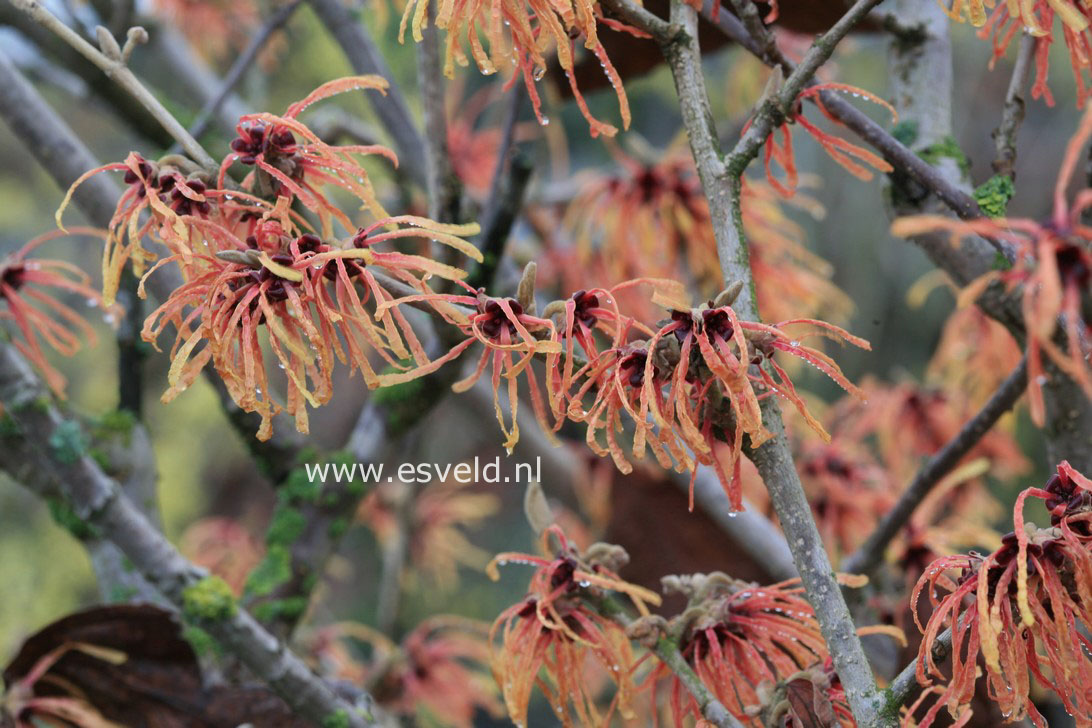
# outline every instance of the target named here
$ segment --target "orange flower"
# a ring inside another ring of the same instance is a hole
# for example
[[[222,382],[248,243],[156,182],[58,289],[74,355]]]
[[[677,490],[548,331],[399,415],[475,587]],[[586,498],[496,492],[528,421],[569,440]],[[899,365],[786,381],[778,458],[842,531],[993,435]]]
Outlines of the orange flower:
[[[927,370],[928,379],[937,381],[948,391],[965,393],[969,403],[975,407],[981,407],[998,388],[1004,379],[1017,365],[1020,359],[1020,349],[1003,325],[988,317],[978,306],[968,305],[957,308],[948,318]]]
[[[242,187],[264,198],[271,196],[292,196],[320,218],[320,236],[327,238],[333,235],[332,223],[335,219],[348,231],[355,227],[344,213],[328,199],[323,188],[328,185],[342,189],[351,194],[376,218],[389,217],[377,198],[368,174],[351,155],[381,155],[397,166],[397,158],[391,150],[379,145],[330,146],[324,142],[296,117],[316,102],[347,91],[359,89],[375,90],[385,94],[389,82],[378,76],[371,75],[341,78],[323,84],[302,100],[290,105],[283,117],[264,112],[242,116],[236,128],[239,136],[230,143],[232,153],[224,157],[216,186],[224,190],[226,171],[235,161],[256,168],[242,181]]]
[[[661,161],[645,163],[616,149],[611,150],[622,169],[619,173],[592,178],[581,186],[568,205],[563,224],[574,233],[580,258],[585,264],[594,258],[601,258],[613,282],[642,277],[674,277],[684,273],[694,278],[703,291],[722,285],[709,211],[689,154],[678,148],[665,152]]]
[[[468,493],[467,484],[454,480],[434,482],[426,487],[414,498],[412,519],[408,529],[410,562],[418,571],[429,576],[440,591],[450,591],[459,585],[458,570],[460,566],[481,570],[489,560],[488,553],[472,544],[467,537],[466,531],[480,528],[486,520],[500,510],[500,499],[492,493]],[[396,503],[399,495],[393,491],[402,483],[379,483],[362,502],[358,514],[358,519],[368,524],[380,542],[387,545],[396,535],[397,525]]]
[[[1092,665],[1086,656],[1092,645],[1086,634],[1092,614],[1092,483],[1064,461],[1044,488],[1030,488],[1019,494],[1014,511],[1014,532],[1006,535],[1000,548],[985,557],[975,553],[939,558],[919,580],[912,598],[912,610],[917,621],[917,600],[927,588],[933,610],[926,626],[917,623],[924,636],[919,649],[917,679],[925,687],[935,679],[945,683],[940,698],[919,724],[923,728],[931,725],[940,708],[946,706],[953,717],[966,716],[976,688],[978,655],[983,656],[990,695],[1010,721],[1026,717],[1042,728],[1047,725],[1029,696],[1032,678],[1043,687],[1055,693],[1079,723],[1092,720],[1092,697],[1086,689],[1092,678]],[[949,625],[953,631],[952,674],[947,678],[932,658],[932,646],[939,633]],[[1029,496],[1043,499],[1051,514],[1052,528],[1038,530],[1024,521],[1023,506]],[[939,598],[938,587],[948,592]]]
[[[1035,57],[1036,79],[1032,89],[1033,99],[1043,97],[1048,105],[1054,105],[1054,100],[1047,83],[1050,49],[1054,39],[1054,21],[1056,15],[1061,21],[1062,37],[1067,49],[1077,89],[1077,108],[1083,107],[1092,93],[1085,76],[1092,65],[1092,33],[1089,29],[1092,10],[1086,3],[1069,0],[1007,0],[1001,4],[992,0],[952,0],[950,8],[944,2],[940,3],[952,18],[961,22],[968,18],[979,30],[979,38],[993,38],[993,56],[990,63],[991,68],[1005,53],[1014,36],[1024,29],[1036,38]],[[994,8],[988,14],[987,8]]]
[[[110,225],[103,261],[104,299],[112,304],[125,263],[132,258],[134,274],[142,275],[146,265],[160,256],[144,247],[145,237],[164,244],[184,269],[195,254],[214,255],[220,251],[244,248],[241,241],[254,234],[257,221],[274,216],[288,232],[312,232],[310,225],[291,205],[296,201],[319,218],[322,238],[332,238],[334,220],[350,231],[357,227],[325,196],[325,186],[339,187],[356,197],[377,219],[389,217],[376,198],[366,170],[353,156],[378,154],[398,163],[393,153],[381,146],[329,146],[295,118],[311,104],[339,93],[360,88],[385,92],[387,81],[374,75],[341,78],[322,85],[301,101],[291,105],[283,116],[262,113],[243,116],[238,126],[240,136],[232,142],[232,152],[226,156],[215,179],[191,162],[174,154],[152,163],[133,151],[124,161],[87,171],[74,182],[56,213],[57,225],[63,229],[62,216],[75,190],[84,180],[103,171],[124,171],[127,189],[120,198]],[[240,189],[229,189],[224,175],[235,161],[256,167],[243,181]]]
[[[500,0],[489,5],[458,0],[442,0],[437,5],[435,25],[447,33],[445,75],[453,79],[455,64],[468,65],[469,61],[463,49],[464,39],[480,72],[487,75],[515,66],[509,86],[521,75],[540,123],[549,123],[542,113],[536,82],[545,75],[548,63],[545,54],[552,46],[555,50],[558,64],[565,73],[579,108],[590,126],[591,135],[615,136],[618,128],[594,118],[578,88],[573,73],[577,41],[583,39],[583,47],[598,58],[617,95],[623,127],[629,128],[630,111],[621,80],[598,37],[598,24],[639,37],[647,37],[644,33],[612,19],[604,18],[595,0],[580,0],[563,6],[541,0]],[[404,40],[406,28],[410,25],[415,42],[421,42],[428,4],[427,0],[413,0],[407,2],[400,26],[400,40]],[[489,44],[488,52],[482,45],[479,35],[484,35]]]
[[[825,91],[839,91],[865,98],[886,108],[897,121],[897,113],[891,105],[879,97],[864,90],[850,85],[835,83],[821,83],[809,87],[799,94],[794,105],[794,110],[783,124],[772,132],[765,142],[764,162],[768,181],[783,197],[791,197],[795,192],[799,181],[794,159],[790,124],[797,123],[814,138],[832,159],[857,178],[866,181],[872,179],[872,172],[860,163],[862,162],[881,172],[890,172],[894,169],[881,157],[866,149],[824,132],[805,117],[802,111],[802,101],[812,98],[820,110],[831,122],[841,123],[824,108],[820,94]],[[785,176],[784,184],[776,178],[772,168],[774,161],[781,167]],[[781,138],[780,146],[775,138],[779,131]],[[751,125],[749,121],[744,130]]]
[[[557,276],[564,288],[570,289],[635,278],[674,278],[691,284],[702,297],[714,295],[724,286],[708,207],[688,151],[674,144],[657,162],[647,163],[613,148],[612,152],[622,168],[618,173],[594,177],[583,183],[566,208],[563,226],[575,238],[575,260],[562,261]],[[764,316],[772,320],[823,313],[824,318],[844,321],[852,310],[852,301],[831,282],[831,265],[805,247],[803,229],[785,214],[780,196],[763,181],[747,180],[743,187],[742,217],[760,308]],[[802,194],[793,199],[793,206],[816,217],[822,215],[822,207]]]
[[[143,247],[144,238],[154,232],[169,245],[181,241],[182,247],[189,250],[189,234],[183,235],[173,226],[181,215],[205,217],[212,209],[205,196],[206,184],[197,173],[186,175],[178,165],[189,161],[173,157],[161,164],[148,161],[136,152],[131,152],[123,163],[108,164],[85,172],[70,187],[55,216],[58,227],[64,230],[62,216],[75,191],[87,178],[104,171],[125,171],[123,181],[129,186],[120,198],[110,224],[103,257],[103,298],[109,304],[113,303],[125,264],[131,259],[134,275],[142,275],[147,264],[159,256]],[[146,213],[148,219],[140,221]]]
[[[308,432],[307,405],[318,407],[332,396],[332,370],[335,357],[361,371],[369,388],[397,381],[400,374],[376,375],[372,369],[361,340],[394,365],[406,369],[395,360],[412,356],[419,368],[429,367],[428,358],[402,313],[384,308],[392,299],[373,277],[372,270],[381,270],[424,291],[423,275],[457,278],[464,272],[419,256],[373,250],[372,246],[409,237],[440,240],[464,252],[478,252],[452,232],[474,232],[477,226],[450,226],[405,216],[383,220],[359,232],[348,247],[323,243],[313,234],[287,235],[278,220],[263,221],[238,249],[221,250],[216,256],[193,255],[188,280],[146,319],[142,337],[153,344],[169,324],[177,329],[164,401],[171,401],[191,384],[205,364],[212,361],[232,397],[242,409],[262,415],[259,440],[272,436],[272,417],[283,410],[295,418],[298,431]],[[286,377],[286,396],[282,404],[272,393],[259,331],[267,328],[270,353]],[[182,257],[174,255],[159,262],[157,267]],[[338,332],[342,333],[349,355],[342,348]],[[374,314],[364,308],[371,302]]]
[[[177,330],[164,401],[169,401],[187,388],[210,360],[238,406],[261,416],[259,439],[271,437],[273,416],[283,411],[293,416],[301,433],[308,430],[307,406],[318,407],[332,396],[332,372],[335,359],[361,372],[369,388],[377,387],[409,369],[422,373],[431,363],[401,310],[387,310],[392,298],[372,273],[376,270],[421,293],[430,293],[427,278],[459,279],[465,271],[422,256],[382,249],[385,244],[412,237],[442,243],[480,262],[481,254],[459,235],[476,234],[477,225],[445,225],[414,216],[389,217],[378,200],[358,155],[380,155],[398,163],[392,152],[380,146],[329,146],[297,119],[312,103],[355,88],[385,91],[387,81],[372,75],[328,81],[279,116],[263,113],[245,115],[215,180],[183,158],[170,157],[153,164],[134,153],[124,162],[89,171],[75,182],[57,213],[58,222],[75,189],[89,176],[104,170],[125,170],[129,189],[122,195],[111,223],[103,262],[105,299],[112,300],[127,260],[145,279],[163,265],[177,265],[185,282],[144,322],[143,337],[153,344],[169,324]],[[353,195],[377,221],[359,230],[327,196],[331,186]],[[272,392],[282,375],[271,380],[265,364],[271,357],[284,372],[286,393],[283,401]],[[236,162],[253,167],[238,187],[227,185],[226,171]],[[375,351],[397,374],[377,375],[367,357]],[[163,258],[143,247],[145,237],[164,244],[169,254]],[[344,242],[335,238],[335,225],[357,234]],[[435,302],[452,319],[460,318],[451,306]]]
[[[183,533],[180,540],[180,551],[196,564],[207,569],[224,580],[238,597],[242,594],[251,570],[262,560],[263,549],[246,528],[233,519],[222,517],[207,517],[192,523]]]
[[[491,378],[496,416],[505,437],[504,447],[510,451],[519,440],[519,430],[517,422],[518,402],[518,376],[524,373],[535,415],[546,434],[552,433],[553,425],[548,420],[547,408],[531,364],[537,354],[559,354],[561,345],[556,341],[553,321],[527,313],[519,302],[511,298],[494,298],[486,295],[483,288],[473,295],[424,294],[404,297],[383,305],[382,308],[416,300],[460,304],[474,307],[476,313],[448,321],[459,325],[468,337],[431,363],[403,373],[390,375],[390,382],[407,381],[436,370],[441,365],[454,359],[476,342],[483,344],[483,351],[475,371],[452,386],[455,392],[464,392],[473,386],[489,366],[492,371]],[[510,424],[506,423],[500,400],[501,378],[506,380],[510,411]]]
[[[873,527],[894,504],[896,489],[885,470],[862,448],[857,448],[844,438],[837,437],[830,443],[810,443],[796,459],[797,464],[817,525],[829,552],[833,555],[850,553],[863,543]]]
[[[690,597],[688,608],[669,629],[680,635],[679,647],[683,657],[718,701],[739,720],[749,725],[759,724],[748,709],[762,705],[767,686],[797,675],[799,671],[813,666],[821,669],[828,656],[815,616],[796,581],[764,586],[738,581],[719,573],[670,578],[676,582],[671,585]],[[672,718],[675,725],[687,725],[690,718],[702,721],[701,708],[675,674],[664,663],[657,663],[643,684],[654,693],[666,684]]]
[[[621,580],[606,564],[580,556],[555,525],[543,532],[542,551],[549,554],[551,537],[559,544],[555,559],[516,553],[499,554],[486,570],[493,579],[498,579],[497,565],[520,563],[535,566],[527,597],[503,612],[494,623],[490,633],[491,660],[494,676],[501,689],[510,718],[518,725],[527,725],[527,711],[533,686],[537,684],[565,726],[608,726],[616,709],[624,717],[632,715],[629,706],[635,691],[631,675],[635,662],[629,639],[620,624],[602,615],[588,602],[599,593],[614,591],[626,595],[642,615],[648,615],[647,604],[659,605],[659,595]],[[587,670],[593,664],[616,686],[611,703],[605,712],[596,707],[596,692],[587,679]],[[495,642],[500,635],[499,651]]]
[[[42,342],[65,357],[73,356],[81,347],[81,337],[92,346],[96,339],[94,330],[81,315],[46,290],[51,289],[76,295],[86,300],[89,305],[105,310],[108,321],[122,314],[116,306],[106,306],[100,294],[89,287],[90,278],[75,265],[62,261],[27,257],[39,246],[67,234],[61,230],[36,237],[0,261],[0,321],[11,321],[17,332],[14,342],[17,349],[38,369],[46,383],[56,396],[64,398],[66,380],[48,361],[42,348]],[[71,233],[106,238],[105,231],[88,228],[72,228]]]
[[[1082,297],[1092,282],[1092,229],[1081,221],[1082,214],[1092,203],[1092,190],[1081,190],[1071,203],[1066,199],[1067,188],[1073,176],[1085,144],[1092,135],[1092,109],[1091,105],[1084,115],[1077,132],[1068,144],[1055,188],[1053,214],[1049,220],[1043,222],[1027,219],[984,218],[966,221],[931,215],[902,218],[893,223],[892,232],[900,237],[942,231],[951,233],[954,245],[968,235],[982,236],[1008,244],[1014,248],[1015,262],[1002,270],[992,270],[968,285],[961,294],[961,301],[973,301],[991,284],[1000,283],[1010,290],[1019,289],[1027,338],[1029,400],[1033,421],[1042,426],[1045,415],[1042,386],[1046,381],[1042,359],[1044,353],[1065,374],[1071,378],[1092,398],[1092,369],[1089,364],[1089,338],[1092,330],[1082,310]],[[1064,347],[1056,339],[1056,333],[1066,339]]]
[[[952,439],[975,413],[964,393],[957,389],[940,389],[908,380],[893,385],[867,379],[864,385],[868,405],[848,400],[839,405],[835,418],[842,423],[841,430],[851,441],[874,436],[879,457],[893,477],[902,482],[909,480],[919,469],[923,458],[932,456]],[[983,436],[963,461],[981,457],[989,458],[995,477],[1010,478],[1025,473],[1031,467],[1011,433],[995,427]]]
[[[756,447],[770,437],[763,425],[758,400],[776,393],[791,400],[813,428],[828,440],[827,432],[809,412],[783,368],[772,358],[778,350],[811,363],[852,393],[859,393],[830,358],[787,334],[782,328],[809,323],[821,333],[868,349],[867,343],[830,324],[809,320],[788,321],[772,326],[739,320],[729,302],[738,292],[726,291],[701,309],[685,309],[685,296],[675,282],[649,279],[628,282],[610,290],[582,291],[568,301],[551,304],[551,309],[564,309],[565,363],[550,366],[550,390],[555,412],[587,425],[587,443],[600,457],[609,454],[623,473],[632,471],[615,433],[621,430],[623,413],[634,423],[633,456],[640,460],[648,447],[663,467],[696,473],[695,462],[713,467],[735,509],[741,510],[740,471],[744,433]],[[654,287],[653,301],[671,310],[671,318],[654,331],[619,313],[612,297],[618,290],[647,283]],[[595,326],[610,334],[612,346],[601,350],[590,335]],[[587,360],[574,372],[572,367],[574,341],[582,347]],[[648,340],[628,341],[631,330],[648,335]],[[606,446],[599,443],[599,432],[605,434]],[[601,308],[600,301],[608,302],[613,308]]]
[[[366,686],[379,704],[389,711],[408,718],[425,718],[422,722],[456,728],[472,728],[476,713],[483,711],[498,719],[504,714],[488,671],[489,649],[486,640],[488,625],[474,620],[438,615],[421,622],[397,645],[381,634],[363,625],[352,623],[335,624],[322,628],[312,641],[312,650],[328,674]],[[361,664],[344,643],[349,637],[370,644],[374,651],[369,664]]]

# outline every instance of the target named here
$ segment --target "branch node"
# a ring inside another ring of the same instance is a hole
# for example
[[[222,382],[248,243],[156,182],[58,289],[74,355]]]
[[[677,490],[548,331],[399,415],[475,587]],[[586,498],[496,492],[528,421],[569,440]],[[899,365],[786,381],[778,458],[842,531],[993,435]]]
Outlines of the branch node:
[[[109,59],[118,63],[122,63],[122,51],[116,40],[108,29],[101,25],[95,27],[95,33],[99,47],[103,54]]]
[[[132,53],[136,46],[146,44],[149,40],[149,35],[145,28],[141,26],[133,26],[127,32],[127,36],[125,44],[121,52],[121,62],[127,65]]]

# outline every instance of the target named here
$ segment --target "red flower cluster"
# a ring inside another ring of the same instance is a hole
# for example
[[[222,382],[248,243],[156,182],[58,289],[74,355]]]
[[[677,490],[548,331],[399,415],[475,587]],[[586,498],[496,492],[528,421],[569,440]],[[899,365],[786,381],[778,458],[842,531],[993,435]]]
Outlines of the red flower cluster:
[[[66,232],[58,231],[35,238],[0,261],[0,321],[9,320],[15,327],[14,345],[40,372],[45,382],[56,396],[63,397],[66,383],[64,377],[48,362],[42,347],[43,343],[64,356],[72,356],[81,348],[81,337],[92,345],[96,339],[94,330],[82,315],[58,299],[49,289],[78,296],[90,305],[105,311],[109,321],[122,313],[117,307],[106,305],[99,293],[89,287],[90,278],[75,265],[62,261],[27,257],[45,242],[64,236]],[[71,233],[105,238],[104,231],[88,228],[72,228]]]
[[[888,102],[860,88],[840,83],[821,83],[810,86],[799,94],[795,102],[795,110],[783,124],[772,132],[765,142],[764,160],[767,178],[771,186],[786,198],[795,194],[799,179],[794,157],[790,124],[798,124],[814,138],[832,159],[857,178],[866,181],[872,179],[872,172],[860,163],[862,162],[883,173],[891,172],[893,168],[888,162],[871,151],[823,131],[803,115],[802,104],[804,100],[813,99],[820,110],[831,122],[841,124],[823,105],[820,94],[825,91],[839,91],[865,98],[886,108],[897,121],[897,112]],[[772,166],[774,162],[781,167],[786,178],[783,184],[775,175]],[[779,145],[775,137],[779,132],[781,140]]]
[[[631,716],[630,705],[635,693],[632,672],[636,662],[624,627],[604,616],[588,601],[607,591],[626,595],[642,615],[648,616],[647,604],[658,605],[661,599],[654,593],[621,580],[610,567],[617,561],[617,552],[609,548],[600,550],[610,557],[598,560],[594,546],[581,556],[555,525],[542,533],[542,552],[558,554],[553,558],[514,553],[499,554],[486,570],[494,580],[500,578],[495,566],[518,562],[536,567],[525,599],[503,611],[495,622],[490,633],[493,672],[509,714],[516,725],[525,726],[532,688],[537,684],[566,728],[575,724],[583,726],[609,725],[615,710],[625,717]],[[596,706],[597,686],[604,677],[616,686],[612,703],[604,715]],[[599,680],[588,678],[593,665]],[[551,539],[555,539],[557,548],[551,549]]]
[[[1016,259],[1007,269],[990,271],[966,287],[962,293],[963,301],[973,301],[990,285],[1000,283],[1010,290],[1019,290],[1027,339],[1029,398],[1033,420],[1041,426],[1045,416],[1042,387],[1046,380],[1042,359],[1045,353],[1057,368],[1074,380],[1092,398],[1092,368],[1089,364],[1091,326],[1084,312],[1082,300],[1092,284],[1092,229],[1082,222],[1082,214],[1092,203],[1092,190],[1084,189],[1069,203],[1066,190],[1077,167],[1083,147],[1092,135],[1092,110],[1091,106],[1085,113],[1077,132],[1068,144],[1055,188],[1053,213],[1049,220],[1040,222],[1028,219],[982,218],[966,221],[932,215],[901,218],[892,225],[892,232],[902,237],[928,232],[948,231],[956,244],[965,236],[982,236],[1011,245]]]
[[[929,727],[942,706],[966,721],[978,674],[978,656],[983,656],[990,697],[1011,721],[1027,716],[1037,726],[1047,726],[1030,698],[1032,681],[1055,693],[1079,723],[1092,721],[1092,697],[1086,689],[1092,677],[1092,665],[1087,656],[1092,647],[1087,632],[1092,615],[1092,483],[1064,461],[1044,488],[1030,488],[1019,494],[1014,511],[1014,532],[1005,536],[1001,548],[985,556],[975,553],[944,557],[934,561],[918,583],[911,598],[915,618],[920,594],[927,589],[933,610],[926,626],[918,625],[924,635],[919,652],[917,675],[919,683],[929,687],[936,679],[940,698],[918,725]],[[932,647],[940,632],[951,627],[953,640],[951,676],[946,677],[932,657]],[[1050,512],[1051,528],[1039,529],[1024,521],[1023,506],[1028,497],[1041,498]],[[939,597],[938,588],[948,593]]]
[[[574,98],[589,125],[592,136],[615,136],[617,127],[594,118],[578,88],[573,73],[578,41],[598,58],[618,98],[623,129],[630,126],[630,112],[628,102],[621,80],[598,37],[599,24],[640,37],[647,37],[641,31],[604,16],[595,0],[579,0],[563,6],[541,0],[502,0],[489,5],[444,0],[437,4],[435,25],[447,33],[445,75],[454,77],[454,64],[465,66],[470,64],[462,45],[465,38],[473,59],[481,73],[488,75],[515,66],[510,85],[521,75],[539,122],[548,123],[541,111],[541,102],[536,86],[547,70],[546,50],[552,46],[556,49],[557,62],[568,78]],[[413,0],[407,2],[400,26],[400,40],[404,40],[406,28],[410,26],[415,41],[420,42],[428,8],[427,0]],[[488,50],[483,47],[479,34],[488,40]]]
[[[830,324],[809,320],[786,321],[772,326],[739,320],[730,304],[735,295],[729,291],[700,309],[687,308],[676,283],[660,281],[633,281],[622,286],[651,282],[656,288],[654,299],[670,310],[670,317],[653,329],[622,315],[611,298],[616,289],[579,292],[563,304],[566,319],[558,335],[565,343],[565,362],[548,366],[551,399],[556,417],[586,423],[588,445],[601,456],[609,454],[623,473],[632,470],[617,436],[624,412],[634,428],[632,455],[640,460],[648,447],[661,465],[695,473],[697,463],[714,467],[735,509],[741,509],[740,466],[744,434],[756,448],[769,438],[759,407],[760,399],[776,395],[787,398],[822,437],[830,439],[820,423],[813,417],[777,359],[778,354],[800,358],[819,369],[851,393],[859,393],[829,357],[785,332],[799,325],[811,326],[814,332],[867,348],[869,344]],[[598,346],[591,332],[599,330],[610,346]],[[574,342],[584,356],[575,368]],[[631,331],[645,334],[648,339],[630,340]]]
[[[332,396],[331,380],[335,359],[360,372],[370,388],[392,381],[374,371],[368,355],[373,351],[396,371],[422,368],[430,361],[401,310],[383,307],[392,298],[376,277],[382,276],[425,293],[430,276],[456,280],[466,273],[428,257],[387,249],[407,238],[437,241],[480,262],[480,253],[460,236],[477,232],[477,225],[444,225],[413,216],[390,217],[377,200],[366,170],[356,157],[378,154],[396,162],[394,154],[379,146],[329,146],[296,119],[310,104],[340,92],[363,88],[384,91],[387,82],[371,75],[329,81],[279,116],[263,113],[246,115],[215,178],[174,156],[154,164],[132,153],[125,163],[92,170],[74,184],[101,170],[125,170],[128,185],[111,223],[104,260],[105,296],[113,297],[126,262],[131,259],[138,274],[148,262],[157,261],[144,278],[166,265],[178,267],[184,282],[145,320],[143,337],[154,344],[169,325],[177,331],[164,401],[170,401],[189,386],[207,363],[212,362],[238,407],[262,415],[259,439],[271,437],[273,416],[283,411],[294,417],[299,431],[308,431],[307,406],[318,407]],[[329,198],[329,188],[338,188],[354,196],[376,220],[359,229]],[[237,189],[226,181],[227,170],[236,162],[252,168]],[[144,248],[146,238],[165,246],[168,254],[162,257]],[[319,220],[316,229],[294,206],[298,204]],[[339,240],[336,229],[356,232]],[[283,378],[284,398],[274,395]],[[283,375],[267,367],[270,358]]]
[[[677,588],[689,597],[689,607],[669,629],[681,635],[679,646],[681,653],[703,683],[735,718],[748,725],[769,725],[755,721],[755,713],[766,701],[770,685],[798,676],[801,669],[823,666],[829,657],[813,611],[802,594],[803,589],[791,581],[764,587],[732,579],[720,573],[665,578],[665,587]],[[686,726],[689,717],[702,722],[702,709],[676,674],[665,664],[657,663],[643,683],[654,694],[666,685],[673,725]],[[828,698],[838,705],[836,725],[854,725],[836,679],[827,683]]]

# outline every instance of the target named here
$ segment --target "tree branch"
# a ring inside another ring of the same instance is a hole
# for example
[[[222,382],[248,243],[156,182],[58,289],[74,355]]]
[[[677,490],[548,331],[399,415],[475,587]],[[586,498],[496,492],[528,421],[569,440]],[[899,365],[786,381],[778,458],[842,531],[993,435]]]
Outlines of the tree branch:
[[[141,106],[132,104],[128,94],[64,41],[6,2],[0,2],[0,24],[10,26],[39,49],[43,61],[47,59],[77,76],[85,84],[92,97],[108,108],[129,130],[148,142],[162,148],[168,147],[173,140],[148,111]]]
[[[170,135],[181,144],[186,153],[203,167],[214,170],[218,167],[215,161],[140,81],[127,66],[128,57],[135,45],[147,41],[147,33],[141,28],[131,28],[124,48],[118,48],[117,43],[104,27],[99,34],[99,40],[102,50],[96,48],[46,9],[38,0],[10,0],[15,6],[64,40],[82,55],[101,69],[106,75],[131,94],[143,107],[149,111]]]
[[[726,160],[728,173],[737,176],[742,174],[749,163],[753,160],[771,132],[791,116],[799,94],[812,82],[814,74],[830,57],[840,42],[881,0],[857,0],[847,13],[825,33],[817,37],[801,62],[790,74],[781,88],[760,107],[754,116],[750,126]],[[734,6],[738,9],[745,4],[754,10],[751,0],[732,0]]]
[[[253,36],[244,50],[237,58],[221,82],[216,92],[206,103],[197,115],[189,130],[192,137],[199,138],[208,129],[210,122],[263,49],[271,36],[291,19],[302,0],[292,0],[278,9],[277,9]]]
[[[1017,154],[1016,137],[1024,119],[1025,111],[1024,95],[1027,87],[1033,63],[1037,39],[1025,30],[1022,34],[1003,109],[1000,125],[993,133],[996,146],[996,155],[992,165],[994,173],[1014,178],[1014,167]]]
[[[845,572],[869,575],[879,566],[888,546],[929,493],[981,439],[1005,413],[1013,407],[1027,387],[1027,360],[1025,356],[978,413],[962,427],[958,433],[930,458],[862,546],[845,560],[842,568]]]
[[[726,162],[722,161],[697,47],[697,17],[695,11],[680,0],[672,0],[670,22],[683,32],[667,32],[662,24],[638,25],[656,37],[671,68],[692,152],[709,206],[725,283],[742,280],[745,287],[733,307],[743,319],[759,320],[740,210],[741,172],[757,152],[780,114],[788,110],[814,71],[831,55],[838,40],[880,0],[859,0],[841,21],[809,50],[801,70],[792,74],[778,95],[760,109],[751,128]],[[763,477],[780,520],[808,598],[813,607],[858,724],[866,727],[887,725],[889,721],[880,715],[875,681],[812,516],[791,455],[779,409],[774,397],[762,401],[763,422],[773,437],[761,447],[745,449]],[[628,0],[606,0],[605,5],[618,15],[636,24],[645,19]]]
[[[229,598],[220,595],[211,612],[193,606],[211,585],[206,573],[185,559],[122,493],[117,483],[103,473],[87,453],[78,448],[78,425],[64,417],[52,403],[44,388],[12,345],[0,344],[0,403],[9,422],[0,454],[4,468],[12,466],[11,456],[18,466],[54,473],[77,517],[97,528],[129,558],[139,572],[183,614],[196,621],[284,699],[298,714],[319,724],[334,715],[344,716],[344,723],[355,728],[375,725],[373,700],[366,695],[362,713],[337,695],[298,658]],[[38,481],[27,479],[24,484],[34,486]]]
[[[365,30],[360,20],[354,16],[341,0],[308,0],[315,13],[342,49],[350,64],[357,74],[377,74],[389,80],[393,79],[393,74]],[[427,179],[427,165],[425,155],[425,143],[414,122],[407,105],[399,89],[392,84],[385,96],[369,95],[369,99],[381,123],[393,140],[401,165],[415,182],[424,185]]]
[[[743,728],[742,724],[715,697],[690,666],[682,654],[677,643],[666,637],[662,637],[656,643],[654,651],[658,658],[672,671],[698,704],[703,718],[718,728]]]
[[[695,672],[682,654],[677,641],[666,635],[662,635],[652,644],[646,644],[667,667],[671,670],[697,703],[705,720],[718,728],[743,728],[743,726],[712,693]],[[628,630],[636,622],[625,609],[613,598],[608,596],[595,600],[594,605],[600,612],[609,617]]]
[[[0,116],[54,180],[60,189],[65,190],[85,171],[99,166],[99,162],[59,116],[43,99],[6,56],[0,53]],[[222,380],[212,369],[205,369],[205,375],[217,394],[226,416],[272,482],[280,482],[297,462],[302,440],[284,428],[276,428],[274,437],[263,443],[253,436],[259,427],[260,416],[242,411],[232,400]],[[121,191],[106,175],[94,175],[76,189],[73,200],[86,217],[97,227],[108,228]],[[171,269],[162,269],[149,279],[148,285],[156,299],[165,300],[180,282]]]
[[[435,25],[435,3],[429,0],[426,9],[426,21],[422,31],[422,39],[416,46],[418,87],[423,110],[429,215],[432,219],[446,223],[458,222],[463,186],[454,171],[448,147],[448,138],[445,102],[446,96],[443,75],[443,62],[440,52],[439,32]],[[449,247],[444,249],[445,262],[452,263]]]
[[[825,90],[818,95],[824,108],[834,117],[880,153],[885,160],[933,194],[961,218],[972,219],[982,216],[976,201],[965,190],[954,184],[936,169],[895,138],[882,127],[835,92]],[[772,33],[760,24],[762,34],[754,38],[733,14],[720,12],[713,20],[712,4],[718,0],[706,0],[703,16],[760,60],[772,67],[780,67],[787,76],[791,76],[797,68],[776,47]]]

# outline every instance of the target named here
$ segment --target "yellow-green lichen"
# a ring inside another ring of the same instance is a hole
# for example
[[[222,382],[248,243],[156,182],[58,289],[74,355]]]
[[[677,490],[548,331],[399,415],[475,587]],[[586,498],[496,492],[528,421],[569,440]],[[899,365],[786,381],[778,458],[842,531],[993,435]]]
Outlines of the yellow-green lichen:
[[[983,213],[989,217],[994,218],[1005,216],[1009,202],[1016,193],[1012,179],[1006,175],[995,175],[974,190],[974,197]]]
[[[236,602],[230,587],[221,577],[210,575],[185,588],[182,593],[183,605],[183,616],[193,622],[214,622],[226,620],[234,616],[237,610]]]

